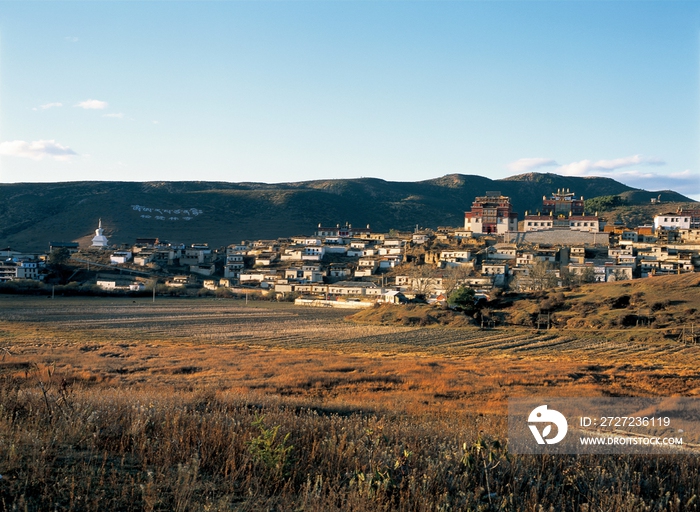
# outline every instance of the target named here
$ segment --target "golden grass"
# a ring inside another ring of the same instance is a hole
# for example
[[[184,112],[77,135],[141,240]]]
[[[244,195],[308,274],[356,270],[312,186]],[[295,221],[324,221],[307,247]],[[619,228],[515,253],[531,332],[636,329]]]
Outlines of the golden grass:
[[[558,313],[560,326],[564,325],[602,329],[616,327],[621,323],[619,319],[626,315],[632,318],[639,315],[643,323],[648,322],[657,329],[662,329],[664,333],[677,334],[682,326],[700,323],[700,275],[692,273],[664,276],[583,286],[573,291],[564,294],[567,309]],[[624,306],[614,306],[615,300],[628,298],[629,304]]]
[[[535,510],[542,503],[560,510],[637,510],[641,507],[660,507],[674,496],[684,504],[699,492],[698,463],[680,458],[656,463],[670,480],[649,470],[646,458],[604,457],[583,463],[584,458],[510,458],[495,440],[505,438],[505,401],[509,396],[692,395],[700,393],[698,348],[660,337],[643,338],[636,331],[576,333],[513,328],[482,331],[472,328],[361,325],[345,321],[341,312],[264,303],[249,308],[236,301],[172,299],[155,302],[96,298],[46,299],[4,297],[0,299],[0,390],[2,394],[0,422],[0,508],[94,510],[110,503],[114,510],[418,510]],[[280,428],[266,458],[248,447],[276,427]],[[270,464],[286,433],[292,446],[289,464]],[[258,414],[265,414],[264,427],[254,426]]]
[[[516,328],[481,331],[474,328],[404,327],[360,325],[344,321],[338,312],[282,306],[247,308],[225,301],[168,300],[154,306],[145,300],[73,299],[51,302],[44,299],[3,299],[0,327],[3,348],[8,351],[0,368],[6,374],[21,378],[28,364],[53,365],[57,379],[114,386],[144,386],[169,389],[187,389],[207,387],[241,393],[252,390],[261,395],[319,400],[324,403],[382,408],[412,412],[450,408],[467,401],[471,408],[490,413],[495,403],[501,412],[506,396],[554,394],[566,395],[587,394],[647,395],[696,394],[700,389],[700,381],[695,371],[699,361],[697,348],[662,338],[635,340],[635,329],[622,334],[557,331],[539,332]]]

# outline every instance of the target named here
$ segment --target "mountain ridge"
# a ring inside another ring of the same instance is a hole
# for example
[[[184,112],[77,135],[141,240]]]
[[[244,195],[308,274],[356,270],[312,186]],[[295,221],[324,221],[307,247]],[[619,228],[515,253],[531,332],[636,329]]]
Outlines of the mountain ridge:
[[[693,200],[672,191],[645,191],[624,185],[610,178],[560,176],[553,174],[527,173],[496,180],[477,175],[451,174],[415,182],[397,182],[374,178],[327,179],[280,183],[184,181],[125,182],[111,181],[90,181],[0,184],[0,246],[32,250],[46,250],[50,241],[89,241],[100,217],[112,243],[132,243],[136,237],[157,237],[176,243],[208,242],[215,247],[246,239],[275,238],[312,233],[318,224],[331,225],[347,222],[357,225],[369,224],[373,230],[408,229],[415,227],[460,226],[475,197],[493,189],[511,197],[516,212],[521,216],[526,212],[540,209],[542,197],[564,187],[587,199],[599,196],[623,194],[642,204],[661,194],[664,201],[689,202]]]

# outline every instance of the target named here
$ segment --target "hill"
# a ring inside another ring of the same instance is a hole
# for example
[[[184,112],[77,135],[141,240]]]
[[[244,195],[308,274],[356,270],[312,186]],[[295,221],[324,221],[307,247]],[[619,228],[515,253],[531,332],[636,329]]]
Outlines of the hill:
[[[527,294],[508,294],[485,305],[485,310],[500,325],[534,328],[539,314],[546,314],[553,327],[574,336],[595,331],[603,333],[610,339],[623,340],[658,340],[663,337],[675,340],[682,339],[684,326],[689,339],[691,325],[694,333],[700,317],[697,307],[700,302],[700,277],[694,273],[606,283],[589,284],[571,290],[565,289],[544,291]],[[411,305],[405,306],[383,305],[354,313],[346,318],[354,322],[384,325],[427,325],[438,324],[451,327],[462,327],[470,321],[478,325],[479,321],[470,319],[459,313],[428,305]]]
[[[677,275],[660,276],[634,280],[584,285],[571,291],[550,291],[531,294],[510,304],[504,302],[506,317],[511,323],[529,326],[537,313],[550,313],[552,325],[561,329],[574,330],[622,330],[637,327],[643,329],[635,334],[639,339],[647,337],[651,339],[658,338],[659,332],[677,337],[683,325],[697,323],[700,319],[697,307],[700,302],[700,277],[694,273]]]
[[[468,211],[475,196],[490,190],[498,190],[512,198],[516,212],[538,210],[543,196],[559,188],[567,188],[587,198],[604,195],[626,194],[631,200],[646,201],[660,193],[639,191],[608,178],[575,177],[530,173],[499,180],[478,176],[454,174],[419,182],[392,182],[371,178],[308,181],[276,184],[207,182],[79,182],[0,184],[0,247],[10,246],[25,250],[39,250],[47,248],[49,241],[80,241],[88,243],[100,217],[112,243],[132,243],[136,237],[155,237],[172,242],[205,242],[218,246],[251,238],[273,238],[312,233],[318,224],[331,225],[347,222],[358,225],[370,224],[373,230],[410,229],[414,227],[462,226],[464,211]],[[663,200],[690,202],[688,198],[671,191],[662,191]]]

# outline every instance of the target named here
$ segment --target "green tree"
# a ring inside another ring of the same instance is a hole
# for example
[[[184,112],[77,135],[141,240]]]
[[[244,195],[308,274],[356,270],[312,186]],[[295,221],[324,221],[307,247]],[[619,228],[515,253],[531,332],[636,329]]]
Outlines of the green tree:
[[[620,206],[625,206],[629,203],[625,199],[618,195],[610,195],[606,196],[601,196],[589,199],[584,202],[584,204],[586,211],[607,211]]]
[[[51,267],[55,268],[59,268],[63,266],[67,263],[70,258],[70,253],[66,247],[52,250],[48,257],[48,263]]]
[[[72,271],[68,264],[70,257],[70,252],[65,248],[58,248],[60,249],[55,249],[49,253],[47,260],[48,265],[47,266],[50,272],[48,278],[57,279],[60,284],[66,284],[67,281]]]
[[[460,286],[451,293],[448,299],[448,304],[465,309],[473,308],[475,303],[475,293],[473,289],[464,286]]]

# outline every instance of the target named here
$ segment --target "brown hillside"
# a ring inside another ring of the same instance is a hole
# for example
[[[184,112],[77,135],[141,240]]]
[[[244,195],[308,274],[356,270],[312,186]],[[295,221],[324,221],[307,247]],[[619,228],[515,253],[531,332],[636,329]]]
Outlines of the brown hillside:
[[[625,336],[634,335],[641,339],[657,339],[662,336],[671,339],[681,339],[684,327],[688,335],[692,330],[700,332],[700,274],[693,273],[608,283],[591,284],[572,290],[553,290],[529,294],[509,295],[488,304],[488,316],[496,320],[497,324],[535,328],[540,315],[548,316],[551,328],[569,331],[573,333],[593,330],[609,333],[614,337],[624,332]],[[440,325],[450,327],[463,327],[476,324],[460,313],[427,305],[410,305],[406,306],[382,305],[359,312],[346,318],[354,322],[387,325]]]

